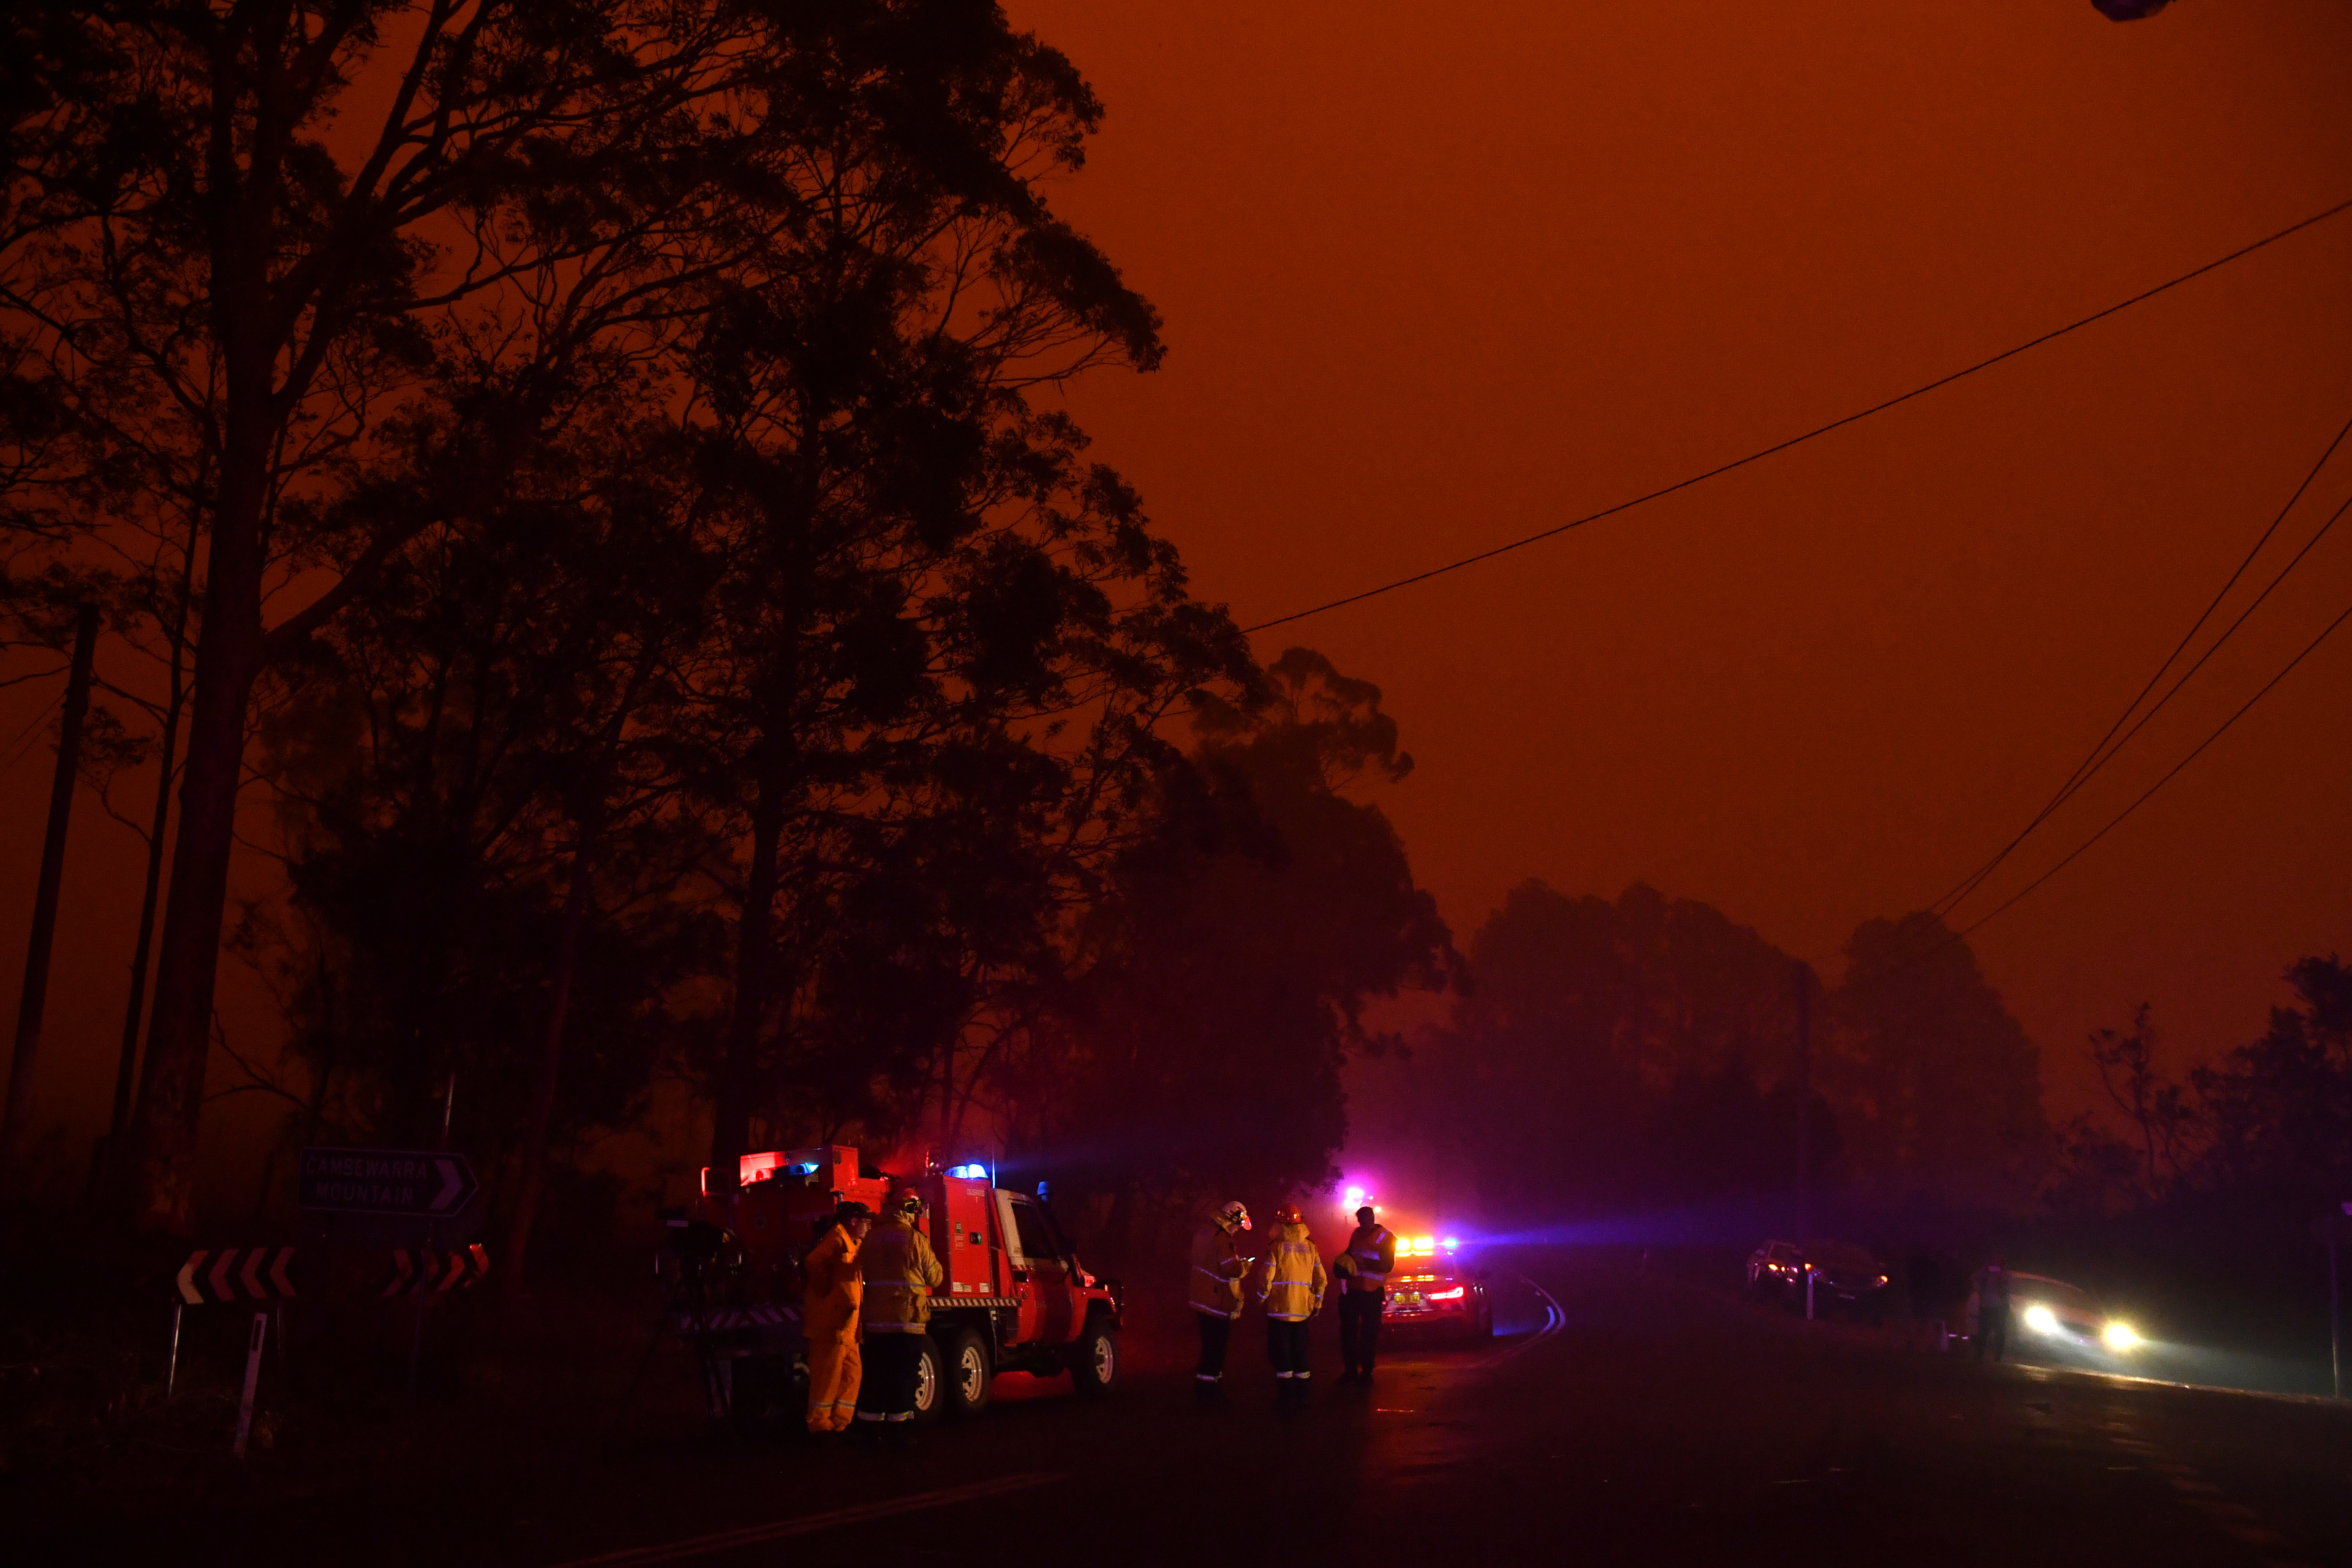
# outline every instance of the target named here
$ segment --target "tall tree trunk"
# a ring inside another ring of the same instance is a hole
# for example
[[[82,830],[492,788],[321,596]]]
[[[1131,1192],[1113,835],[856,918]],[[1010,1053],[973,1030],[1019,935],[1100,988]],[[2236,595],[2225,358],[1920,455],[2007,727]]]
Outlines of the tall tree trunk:
[[[136,932],[108,1142],[109,1163],[119,1162],[131,1107],[140,1031],[160,896],[180,721],[184,702],[180,633],[175,629],[160,755],[160,773],[149,835],[141,910]],[[180,620],[184,628],[188,586],[184,584]]]
[[[590,908],[593,876],[594,825],[583,822],[574,857],[571,882],[561,919],[558,953],[551,985],[549,1014],[520,1153],[516,1194],[509,1209],[499,1267],[502,1292],[510,1300],[520,1300],[526,1247],[541,1193],[553,1114],[561,1081],[562,1047],[570,992],[576,972],[578,950]]]
[[[100,614],[95,604],[84,604],[79,611],[74,648],[59,725],[56,767],[37,890],[5,1111],[0,1114],[0,1184],[12,1184],[17,1175],[31,1121],[31,1088],[44,1020],[46,994],[73,795],[79,781],[79,739],[88,707]]]
[[[153,1015],[120,1193],[127,1216],[136,1227],[184,1236],[192,1228],[195,1160],[249,702],[267,657],[260,611],[262,516],[266,506],[273,431],[269,354],[231,353],[220,501],[207,551],[203,637],[197,648],[177,836],[159,950]]]
[[[710,1170],[714,1189],[731,1192],[738,1184],[740,1157],[749,1151],[751,1111],[756,1090],[756,1055],[768,1006],[773,908],[780,887],[780,844],[784,817],[782,784],[776,769],[763,769],[752,817],[752,847],[739,917],[736,986],[716,1089]]]
[[[577,838],[571,881],[560,922],[559,945],[551,986],[548,1019],[523,1141],[515,1200],[509,1209],[501,1267],[501,1289],[510,1301],[521,1300],[524,1256],[543,1184],[554,1110],[560,1088],[563,1035],[581,942],[591,908],[596,848],[608,815],[611,774],[630,715],[659,654],[660,639],[647,636],[628,680],[599,738],[584,805],[576,814]]]

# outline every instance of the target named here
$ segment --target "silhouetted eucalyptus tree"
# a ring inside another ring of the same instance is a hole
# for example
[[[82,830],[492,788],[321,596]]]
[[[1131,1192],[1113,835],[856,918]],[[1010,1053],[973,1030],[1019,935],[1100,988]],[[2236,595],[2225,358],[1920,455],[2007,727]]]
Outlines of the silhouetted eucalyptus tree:
[[[935,1077],[950,1121],[957,1041],[1011,978],[1049,963],[1060,910],[1172,749],[1154,726],[1208,684],[1238,690],[1250,678],[1244,644],[1222,613],[1190,602],[1172,548],[1153,535],[1132,491],[1084,455],[1085,439],[1066,417],[1033,405],[1033,390],[1104,364],[1149,369],[1160,356],[1155,316],[1097,251],[1052,216],[1039,182],[1076,164],[1101,108],[1066,60],[984,7],[871,7],[842,12],[832,73],[796,79],[797,155],[765,171],[795,195],[802,221],[774,235],[755,279],[715,292],[694,348],[684,424],[697,445],[711,553],[727,563],[696,688],[702,798],[733,825],[739,850],[720,874],[737,916],[728,1011],[700,1070],[714,1098],[713,1179],[728,1182],[758,1120],[881,1131],[907,1123]]]
[[[981,0],[807,6],[782,0],[595,0],[556,7],[511,0],[289,0],[251,5],[52,3],[18,7],[16,38],[39,41],[10,60],[6,226],[0,230],[0,296],[10,358],[9,509],[19,540],[74,524],[23,488],[50,479],[55,430],[100,430],[131,398],[212,465],[181,809],[126,1199],[143,1224],[185,1227],[245,739],[257,686],[299,687],[310,638],[365,596],[435,529],[479,523],[534,446],[614,376],[661,362],[703,311],[764,287],[763,265],[804,266],[851,184],[882,174],[951,193],[930,205],[939,256],[1002,214],[988,194],[1027,191],[1021,155],[1070,162],[1092,104],[1059,57],[1024,43]],[[997,324],[960,331],[961,294],[936,313],[940,342],[1055,352],[1066,372],[1075,337],[1116,338],[1131,302],[1094,254],[1029,200],[1016,244],[985,246]],[[1065,338],[1024,339],[1031,292],[1062,298]],[[861,103],[889,158],[835,157],[858,129],[835,110]]]
[[[1372,684],[1341,675],[1312,649],[1290,648],[1267,670],[1268,700],[1255,711],[1213,702],[1202,711],[1192,766],[1165,773],[1153,832],[1111,861],[1105,894],[1078,927],[1073,982],[1042,1011],[998,1089],[1022,1113],[1015,1126],[1029,1147],[1048,1152],[1070,1184],[1112,1195],[1115,1236],[1139,1206],[1165,1209],[1241,1191],[1270,1197],[1325,1184],[1348,1130],[1339,1069],[1350,1055],[1386,1050],[1395,1042],[1367,1026],[1367,1006],[1406,989],[1444,989],[1454,978],[1454,952],[1432,896],[1415,885],[1402,846],[1381,810],[1342,793],[1360,776],[1399,781],[1412,766]]]

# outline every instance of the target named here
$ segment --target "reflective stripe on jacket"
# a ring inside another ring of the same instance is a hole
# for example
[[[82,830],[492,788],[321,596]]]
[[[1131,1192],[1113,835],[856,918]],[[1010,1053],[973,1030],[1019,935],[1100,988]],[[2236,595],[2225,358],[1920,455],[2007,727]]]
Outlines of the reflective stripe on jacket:
[[[1190,1303],[1196,1311],[1229,1319],[1239,1316],[1243,1303],[1243,1279],[1250,1268],[1250,1261],[1241,1254],[1239,1232],[1213,1216],[1197,1229],[1192,1241]]]
[[[835,1225],[824,1239],[814,1247],[803,1260],[804,1286],[803,1307],[803,1334],[812,1343],[854,1336],[864,1288],[859,1275],[858,1245],[842,1226]]]
[[[859,1251],[858,1265],[865,1284],[861,1324],[866,1332],[924,1332],[929,1315],[929,1293],[945,1277],[928,1238],[906,1218],[892,1215],[876,1226]]]
[[[1304,1224],[1276,1226],[1266,1265],[1266,1282],[1261,1293],[1269,1320],[1301,1321],[1312,1317],[1319,1308],[1328,1276]]]
[[[1347,1253],[1354,1261],[1359,1289],[1383,1290],[1387,1278],[1394,1269],[1396,1245],[1395,1237],[1384,1227],[1376,1225],[1360,1226],[1350,1237]]]

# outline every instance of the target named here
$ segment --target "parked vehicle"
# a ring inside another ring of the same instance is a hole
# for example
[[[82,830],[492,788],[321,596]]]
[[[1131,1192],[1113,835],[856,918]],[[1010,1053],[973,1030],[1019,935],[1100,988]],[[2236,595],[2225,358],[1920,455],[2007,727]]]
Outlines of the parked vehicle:
[[[1837,1315],[1880,1322],[1887,1314],[1890,1277],[1879,1260],[1865,1247],[1816,1237],[1802,1243],[1766,1240],[1747,1260],[1747,1286],[1751,1296],[1801,1312],[1805,1310],[1809,1283],[1814,1316]]]
[[[987,1405],[995,1374],[1017,1371],[1038,1376],[1070,1375],[1081,1394],[1105,1394],[1118,1383],[1124,1295],[1118,1282],[1095,1276],[1081,1264],[1044,1197],[994,1187],[979,1165],[895,1175],[862,1161],[855,1147],[831,1146],[743,1155],[737,1191],[711,1191],[707,1171],[697,1218],[714,1255],[700,1286],[675,1311],[673,1324],[694,1342],[711,1382],[713,1406],[740,1418],[799,1412],[805,1401],[806,1363],[799,1318],[800,1258],[824,1232],[838,1204],[856,1199],[880,1214],[898,1194],[912,1190],[924,1199],[928,1236],[946,1277],[933,1295],[917,1393],[917,1417],[972,1414]]]
[[[1463,1256],[1458,1245],[1443,1244],[1429,1236],[1400,1237],[1394,1272],[1390,1276],[1383,1316],[1384,1328],[1404,1333],[1461,1341],[1488,1339],[1494,1332],[1493,1308],[1483,1269]]]

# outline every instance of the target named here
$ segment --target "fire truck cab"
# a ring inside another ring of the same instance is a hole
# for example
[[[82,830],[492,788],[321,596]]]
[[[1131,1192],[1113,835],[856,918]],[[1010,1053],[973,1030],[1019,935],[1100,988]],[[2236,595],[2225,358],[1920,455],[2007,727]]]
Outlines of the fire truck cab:
[[[901,1177],[865,1163],[855,1147],[830,1146],[745,1154],[736,1192],[712,1191],[705,1171],[699,1217],[730,1234],[735,1246],[722,1297],[703,1311],[704,1327],[681,1322],[707,1357],[730,1364],[722,1380],[730,1409],[748,1415],[804,1401],[806,1363],[798,1315],[802,1257],[828,1229],[837,1204],[855,1199],[879,1214],[899,1194],[911,1190],[924,1200],[926,1230],[945,1277],[930,1297],[930,1320],[918,1385],[918,1417],[974,1413],[987,1404],[993,1375],[1010,1370],[1045,1377],[1068,1373],[1080,1394],[1100,1394],[1118,1381],[1124,1294],[1117,1282],[1094,1276],[1080,1263],[1043,1197],[994,1187],[983,1167],[966,1165]]]

